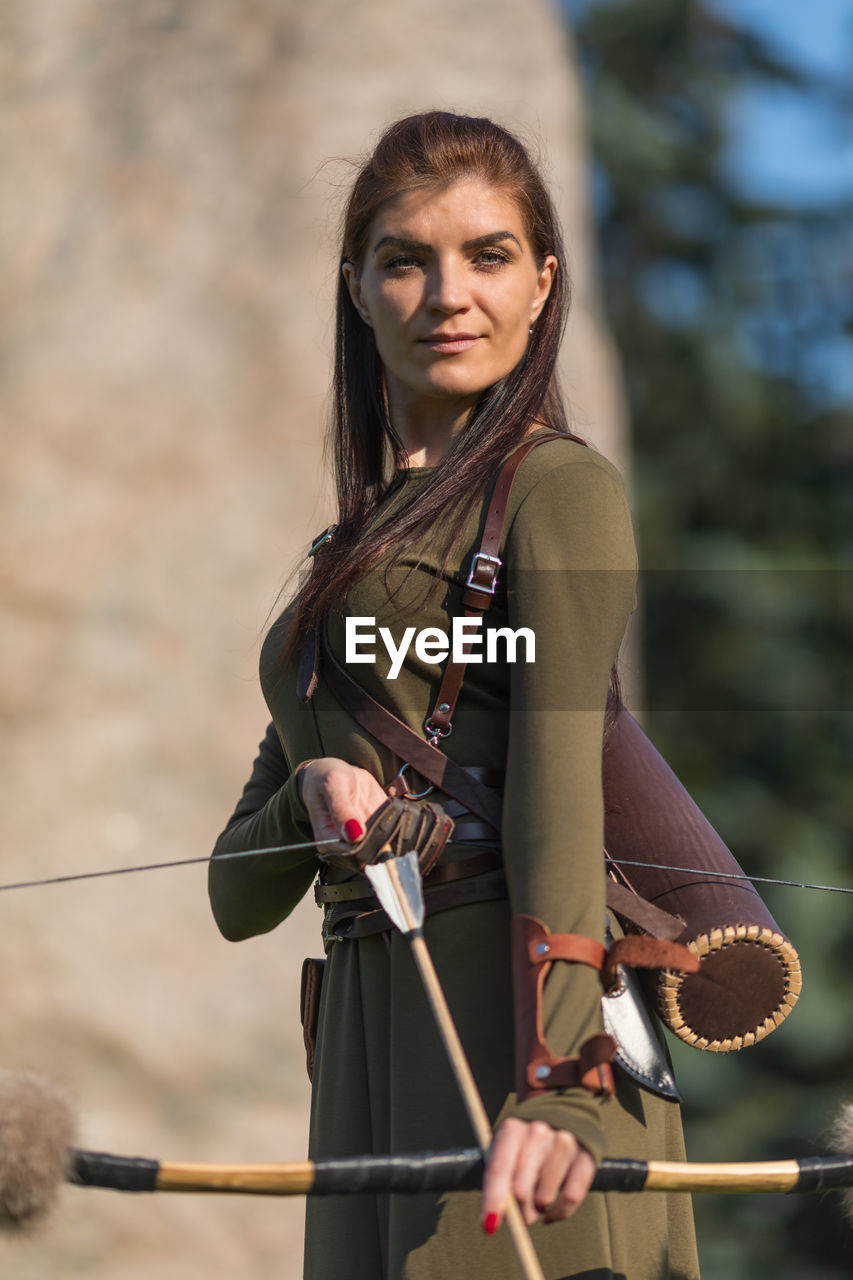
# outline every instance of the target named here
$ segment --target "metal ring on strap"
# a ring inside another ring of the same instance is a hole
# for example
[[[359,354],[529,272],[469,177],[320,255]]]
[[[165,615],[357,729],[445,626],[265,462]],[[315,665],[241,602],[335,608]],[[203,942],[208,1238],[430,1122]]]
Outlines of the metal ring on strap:
[[[435,723],[430,715],[424,722],[424,732],[429,742],[435,744],[439,739],[443,739],[451,735],[452,729],[452,724],[448,723],[445,727]]]
[[[417,800],[422,799],[429,795],[434,789],[434,785],[430,784],[426,789],[420,792],[410,792],[404,776],[405,771],[411,766],[404,762],[401,766],[396,776],[398,780],[402,783],[403,788],[402,792],[397,793],[401,798],[411,800]]]

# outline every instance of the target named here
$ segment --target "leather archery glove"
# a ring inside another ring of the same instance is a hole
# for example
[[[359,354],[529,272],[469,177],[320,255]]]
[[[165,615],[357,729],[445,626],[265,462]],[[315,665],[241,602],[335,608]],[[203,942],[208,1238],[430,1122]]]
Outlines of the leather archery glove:
[[[422,875],[426,875],[436,861],[453,831],[454,822],[436,802],[416,802],[393,797],[380,806],[367,821],[365,834],[355,842],[342,840],[332,845],[326,845],[319,854],[323,861],[350,869],[377,861],[382,851],[389,845],[392,856],[399,857],[413,850],[417,853]]]

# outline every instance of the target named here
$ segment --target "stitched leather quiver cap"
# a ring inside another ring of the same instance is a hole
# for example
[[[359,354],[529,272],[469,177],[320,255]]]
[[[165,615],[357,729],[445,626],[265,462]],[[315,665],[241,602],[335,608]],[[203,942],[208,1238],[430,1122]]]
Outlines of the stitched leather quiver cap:
[[[606,850],[615,863],[620,859],[688,868],[686,872],[665,871],[651,866],[613,866],[617,880],[685,924],[677,938],[701,958],[695,975],[663,970],[656,984],[661,1017],[674,1034],[695,1047],[723,1053],[757,1043],[785,1019],[798,998],[802,983],[798,953],[777,925],[757,891],[747,879],[724,879],[725,875],[744,877],[738,862],[629,712],[623,708],[606,734],[603,758]]]

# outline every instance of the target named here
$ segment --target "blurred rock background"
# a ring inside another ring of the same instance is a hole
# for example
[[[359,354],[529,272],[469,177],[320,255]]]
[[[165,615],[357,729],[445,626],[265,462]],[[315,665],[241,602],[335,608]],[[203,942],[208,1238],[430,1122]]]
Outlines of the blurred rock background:
[[[0,385],[3,614],[0,689],[2,882],[205,855],[238,795],[267,719],[255,681],[259,642],[280,590],[328,512],[321,467],[337,213],[357,157],[390,119],[431,105],[496,116],[541,149],[567,231],[576,292],[564,372],[578,428],[624,464],[622,386],[599,314],[592,260],[583,113],[567,27],[547,0],[452,3],[224,0],[6,2],[0,21]],[[299,1158],[305,1153],[307,1093],[296,1004],[300,959],[318,951],[318,912],[307,903],[281,931],[234,947],[220,939],[208,911],[203,865],[0,894],[1,1065],[41,1070],[67,1088],[79,1111],[81,1146],[166,1159],[254,1160]],[[0,1271],[13,1279],[214,1280],[300,1276],[302,1202],[116,1196],[67,1188],[50,1223],[28,1242],[0,1242]]]

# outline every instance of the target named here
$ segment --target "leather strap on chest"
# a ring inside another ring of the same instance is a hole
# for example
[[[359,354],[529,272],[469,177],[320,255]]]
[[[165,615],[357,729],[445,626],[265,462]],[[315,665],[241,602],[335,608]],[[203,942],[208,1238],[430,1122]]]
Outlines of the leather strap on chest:
[[[467,658],[456,659],[450,654],[432,710],[425,723],[426,739],[422,738],[371,696],[333,655],[323,626],[311,630],[300,648],[296,691],[303,701],[310,699],[316,688],[321,661],[329,689],[356,721],[432,784],[462,803],[466,809],[483,819],[495,833],[500,833],[501,805],[499,798],[441,752],[435,744],[450,732],[453,715],[467,667]],[[547,441],[566,437],[561,433],[551,432],[525,440],[515,449],[500,470],[488,502],[481,540],[471,562],[462,602],[466,618],[482,617],[491,605],[501,564],[499,554],[511,492],[522,462],[534,447]]]
[[[323,674],[330,691],[360,725],[436,787],[457,799],[469,810],[485,820],[495,832],[500,833],[501,804],[494,791],[478,781],[436,747],[422,738],[377,701],[351,677],[345,667],[337,661],[321,630],[321,650]]]
[[[329,690],[358,724],[439,790],[453,797],[488,824],[495,833],[501,833],[501,798],[439,750],[435,743],[448,733],[468,662],[449,657],[434,705],[424,726],[431,739],[424,739],[369,694],[336,658],[328,643],[324,626],[311,630],[300,648],[296,690],[303,701],[309,700],[317,686],[320,664]],[[522,462],[535,447],[550,440],[567,438],[563,433],[551,432],[523,440],[502,467],[488,501],[481,542],[472,560],[462,600],[466,617],[483,616],[491,605],[501,561],[499,555],[512,488]],[[612,871],[606,882],[607,906],[621,917],[661,939],[675,939],[683,933],[684,922],[647,901],[626,884],[622,873],[617,884]],[[608,812],[608,761],[618,758],[615,753],[604,753],[604,812]],[[618,735],[620,715],[609,731]],[[619,791],[614,777],[612,790]]]
[[[534,447],[549,440],[564,438],[560,433],[551,433],[523,441],[502,467],[488,502],[483,533],[479,548],[472,558],[463,599],[464,616],[468,618],[482,618],[491,605],[495,592],[498,572],[502,564],[499,555],[510,495],[521,464]],[[467,666],[467,658],[456,659],[452,652],[445,667],[441,684],[432,710],[424,727],[444,737],[450,730],[453,715]]]

